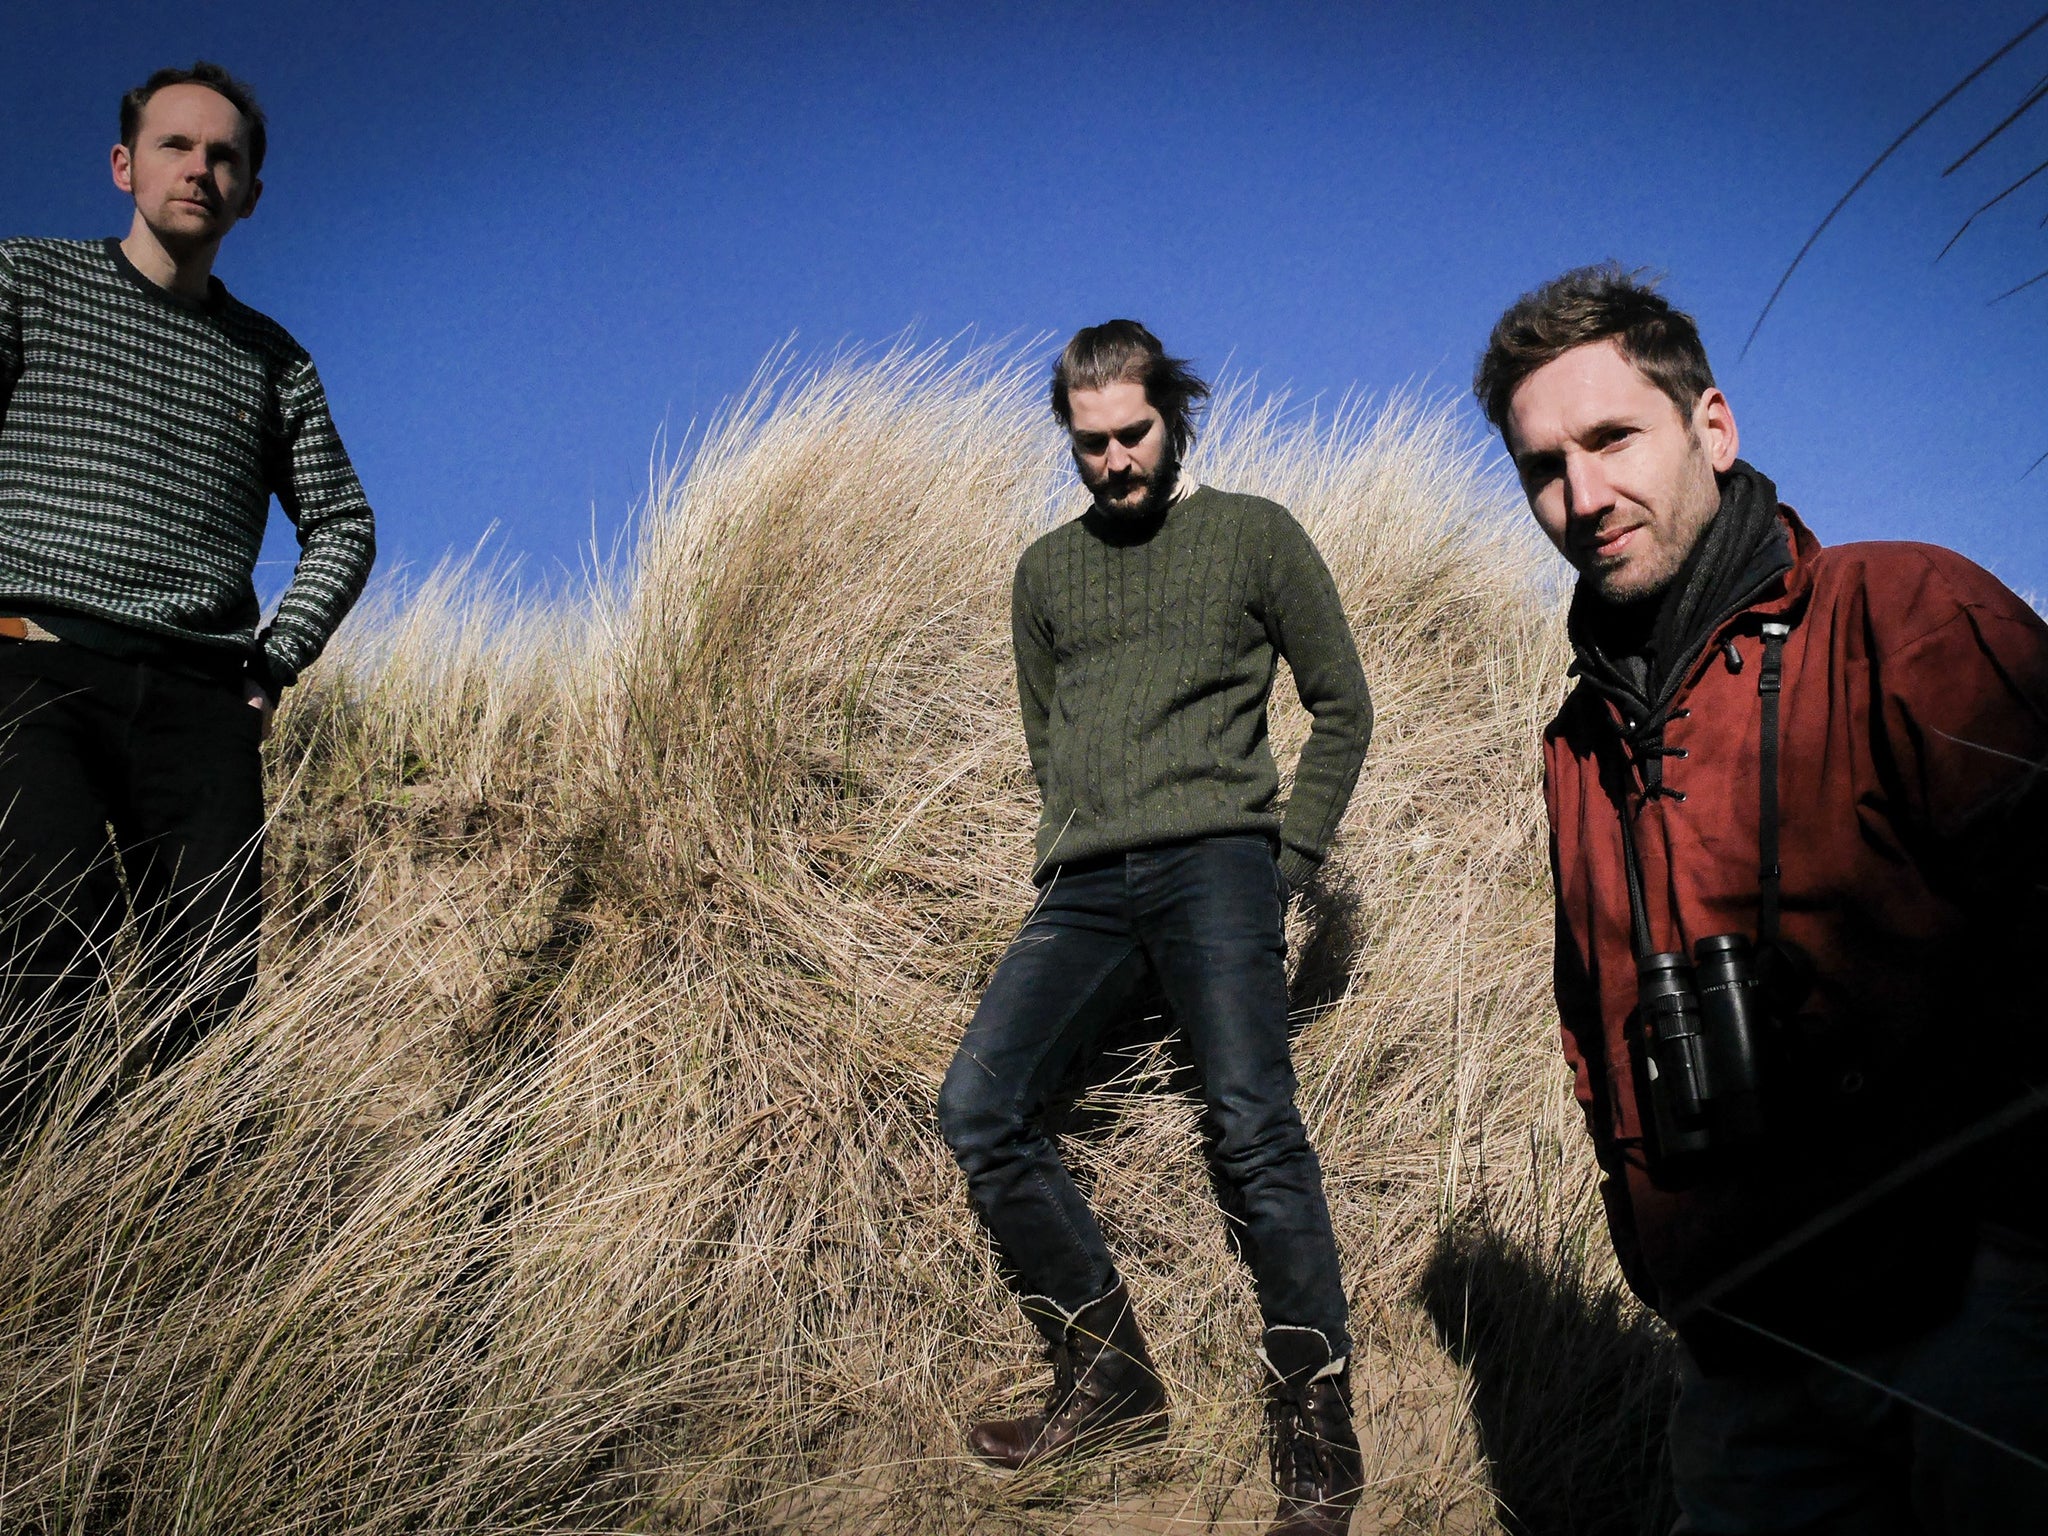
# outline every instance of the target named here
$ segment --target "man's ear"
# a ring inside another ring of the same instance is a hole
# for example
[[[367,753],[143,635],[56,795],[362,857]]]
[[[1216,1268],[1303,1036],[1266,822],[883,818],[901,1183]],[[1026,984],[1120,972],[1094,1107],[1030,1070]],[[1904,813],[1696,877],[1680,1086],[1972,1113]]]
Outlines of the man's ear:
[[[110,166],[113,181],[119,191],[129,196],[133,196],[132,167],[132,156],[125,143],[116,143],[110,151]]]
[[[253,213],[265,185],[260,178],[255,178],[251,182],[246,198],[237,215],[237,219],[246,219]]]
[[[1726,473],[1739,455],[1739,432],[1729,401],[1718,388],[1710,387],[1701,396],[1695,407],[1693,421],[1695,435],[1703,445],[1715,474]]]

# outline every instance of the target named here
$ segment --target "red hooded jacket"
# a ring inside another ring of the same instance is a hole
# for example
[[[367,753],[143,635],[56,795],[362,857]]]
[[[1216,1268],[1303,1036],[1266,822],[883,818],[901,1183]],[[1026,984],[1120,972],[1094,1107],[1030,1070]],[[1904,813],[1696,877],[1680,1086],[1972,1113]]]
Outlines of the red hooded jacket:
[[[2029,1117],[1872,1201],[1869,1188],[2044,1084],[2043,925],[2048,899],[2048,628],[2030,607],[1977,565],[1936,546],[1872,542],[1825,549],[1786,508],[1795,562],[1781,589],[1722,623],[1680,683],[1664,735],[1663,792],[1644,799],[1640,779],[1628,777],[1653,950],[1691,953],[1703,936],[1758,930],[1762,623],[1786,621],[1780,727],[1781,934],[1812,961],[1812,986],[1775,1028],[1763,1087],[1772,1129],[1761,1160],[1667,1189],[1654,1180],[1645,1146],[1635,972],[1620,820],[1614,705],[1582,682],[1544,733],[1545,779],[1557,903],[1556,987],[1565,1050],[1606,1177],[1603,1189],[1613,1240],[1633,1288],[1674,1321],[1706,1370],[1747,1368],[1771,1357],[1760,1328],[1825,1352],[1871,1346],[1922,1329],[1954,1305],[1982,1220],[2043,1234],[2043,1115]],[[1757,1272],[1701,1309],[1692,1303],[1745,1263]],[[1854,1213],[1799,1239],[1847,1201]]]

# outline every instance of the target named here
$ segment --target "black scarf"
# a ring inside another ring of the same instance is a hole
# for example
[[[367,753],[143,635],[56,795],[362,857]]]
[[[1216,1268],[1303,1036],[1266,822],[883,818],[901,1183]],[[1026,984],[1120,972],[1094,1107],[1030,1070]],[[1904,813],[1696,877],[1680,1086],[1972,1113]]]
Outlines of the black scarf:
[[[1641,765],[1646,789],[1661,781],[1659,747],[1671,698],[1716,629],[1729,617],[1760,597],[1793,566],[1789,531],[1779,516],[1774,483],[1740,459],[1720,479],[1721,504],[1678,572],[1660,593],[1635,603],[1615,604],[1599,599],[1591,583],[1582,579],[1573,596],[1567,628],[1575,653],[1574,671],[1621,709],[1631,755]]]

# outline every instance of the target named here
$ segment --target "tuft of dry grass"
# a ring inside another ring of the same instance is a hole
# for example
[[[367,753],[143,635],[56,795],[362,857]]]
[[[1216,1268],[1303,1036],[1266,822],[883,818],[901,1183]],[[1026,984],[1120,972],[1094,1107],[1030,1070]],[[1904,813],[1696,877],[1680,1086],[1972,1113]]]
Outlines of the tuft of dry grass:
[[[1227,1253],[1162,1021],[1134,1020],[1077,1090],[1067,1139],[1157,1343],[1176,1409],[1169,1443],[996,1481],[963,1452],[969,1414],[1038,1384],[1029,1332],[1002,1290],[932,1118],[938,1082],[981,986],[1026,909],[1034,804],[1006,646],[1009,572],[1025,541],[1078,507],[1030,354],[907,348],[767,372],[653,488],[635,559],[566,599],[541,600],[459,561],[370,607],[279,716],[265,978],[245,1015],[81,1130],[56,1113],[0,1165],[0,1528],[33,1532],[1058,1531],[1257,1529],[1268,1516],[1250,1286]],[[1534,748],[1564,668],[1558,604],[1508,488],[1444,409],[1408,399],[1318,414],[1226,389],[1194,465],[1204,479],[1291,505],[1324,551],[1353,617],[1380,716],[1371,757],[1324,881],[1292,919],[1303,1109],[1323,1161],[1361,1341],[1355,1379],[1373,1530],[1653,1531],[1666,1368],[1660,1336],[1618,1292],[1547,1003],[1548,904]],[[1274,733],[1284,752],[1307,728],[1284,683]],[[86,1051],[65,1091],[75,1107],[105,1074]]]

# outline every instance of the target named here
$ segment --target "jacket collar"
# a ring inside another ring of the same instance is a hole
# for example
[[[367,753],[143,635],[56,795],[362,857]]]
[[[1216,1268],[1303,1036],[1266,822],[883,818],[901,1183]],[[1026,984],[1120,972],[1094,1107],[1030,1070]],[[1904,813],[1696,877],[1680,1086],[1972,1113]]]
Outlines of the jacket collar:
[[[1710,639],[1695,657],[1674,694],[1674,699],[1695,685],[1705,668],[1716,660],[1728,639],[1769,619],[1797,625],[1808,606],[1815,577],[1815,559],[1824,547],[1791,506],[1780,502],[1777,515],[1787,527],[1793,563],[1775,589],[1725,617],[1712,631]]]
[[[1780,502],[1778,513],[1789,530],[1793,567],[1786,573],[1781,590],[1746,608],[1743,613],[1775,618],[1786,617],[1795,624],[1804,610],[1810,597],[1816,558],[1824,547],[1791,506]]]

